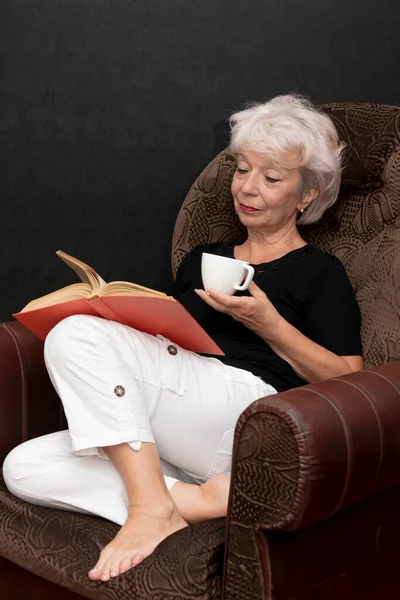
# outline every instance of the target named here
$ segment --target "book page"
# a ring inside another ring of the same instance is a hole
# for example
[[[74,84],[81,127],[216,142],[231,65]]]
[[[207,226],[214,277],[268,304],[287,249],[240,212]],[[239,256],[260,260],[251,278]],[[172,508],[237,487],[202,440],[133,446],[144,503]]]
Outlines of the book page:
[[[85,263],[67,254],[60,250],[59,249],[56,253],[70,268],[74,270],[83,283],[89,284],[92,288],[94,294],[98,294],[99,290],[107,284],[98,274],[95,270]]]
[[[129,282],[121,281],[108,282],[101,290],[99,296],[134,296],[155,297],[174,300],[172,297],[166,295],[165,293]]]
[[[87,299],[91,297],[93,292],[91,284],[86,283],[78,283],[67,286],[56,291],[34,300],[28,303],[20,312],[27,312],[48,306],[63,303],[71,300],[75,300],[85,298]]]

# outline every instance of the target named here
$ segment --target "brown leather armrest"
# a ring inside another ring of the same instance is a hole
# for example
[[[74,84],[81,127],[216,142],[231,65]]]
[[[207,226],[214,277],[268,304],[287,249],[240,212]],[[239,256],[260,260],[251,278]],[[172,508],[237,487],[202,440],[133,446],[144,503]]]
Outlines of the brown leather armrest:
[[[18,322],[0,323],[0,466],[8,452],[18,444],[30,438],[45,434],[59,429],[60,419],[60,402],[54,390],[48,377],[43,358],[43,343],[27,329]]]
[[[294,389],[258,400],[246,409],[238,421],[235,434],[230,505],[228,510],[227,547],[226,598],[233,598],[232,589],[237,594],[237,570],[247,571],[258,561],[257,532],[264,529],[295,530],[329,518],[339,511],[384,490],[400,484],[400,361],[391,364]]]

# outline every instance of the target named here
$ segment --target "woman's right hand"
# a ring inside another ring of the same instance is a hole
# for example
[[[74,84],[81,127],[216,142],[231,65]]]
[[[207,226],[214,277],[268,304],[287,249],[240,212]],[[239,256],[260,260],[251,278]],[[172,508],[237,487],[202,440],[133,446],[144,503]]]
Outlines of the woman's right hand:
[[[205,290],[195,290],[198,295],[210,306],[214,309],[229,315],[262,337],[267,341],[269,336],[273,337],[282,320],[281,316],[272,304],[264,292],[253,282],[250,283],[248,290],[251,296],[231,296],[211,289],[206,292]]]

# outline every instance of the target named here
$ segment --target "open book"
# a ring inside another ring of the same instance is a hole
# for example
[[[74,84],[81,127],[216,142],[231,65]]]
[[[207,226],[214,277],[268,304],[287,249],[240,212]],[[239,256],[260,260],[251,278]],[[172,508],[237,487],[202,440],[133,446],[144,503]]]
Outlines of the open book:
[[[59,322],[66,317],[77,314],[84,314],[96,316],[115,321],[153,335],[159,334],[192,351],[220,355],[224,353],[184,307],[172,297],[158,291],[129,282],[119,281],[107,283],[89,266],[81,261],[61,251],[57,251],[58,256],[77,273],[82,283],[73,284],[46,295],[30,302],[18,313],[12,315],[39,337],[44,340],[50,330]]]

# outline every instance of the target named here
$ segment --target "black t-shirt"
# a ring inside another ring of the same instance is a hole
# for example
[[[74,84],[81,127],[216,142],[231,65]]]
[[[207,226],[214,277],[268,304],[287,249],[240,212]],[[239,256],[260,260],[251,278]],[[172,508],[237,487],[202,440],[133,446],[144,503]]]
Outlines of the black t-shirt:
[[[254,281],[267,295],[272,304],[285,319],[307,337],[337,355],[362,355],[360,333],[360,311],[349,280],[343,265],[336,257],[318,250],[309,244],[270,262],[252,266],[255,270]],[[221,242],[196,247],[183,259],[177,274],[175,296],[201,325],[224,352],[225,356],[216,358],[227,364],[250,371],[280,391],[303,385],[306,383],[285,360],[279,357],[265,341],[244,325],[231,317],[210,307],[194,292],[195,288],[203,289],[201,274],[201,259],[202,251],[234,258],[234,242]],[[247,291],[236,294],[250,295]]]

